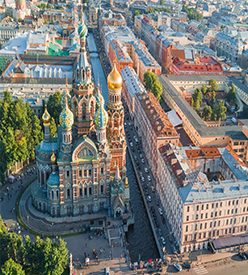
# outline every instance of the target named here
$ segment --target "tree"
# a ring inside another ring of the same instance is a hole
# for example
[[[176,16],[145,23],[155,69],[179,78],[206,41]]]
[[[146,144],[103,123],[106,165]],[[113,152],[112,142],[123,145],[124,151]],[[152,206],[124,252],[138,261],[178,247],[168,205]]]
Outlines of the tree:
[[[43,138],[43,134],[41,124],[40,126],[40,121],[36,115],[34,115],[33,124],[33,129],[34,145],[36,146],[40,144]]]
[[[201,90],[202,94],[205,95],[207,91],[206,88],[206,86],[204,85],[202,85]]]
[[[211,106],[205,106],[203,109],[203,118],[206,120],[210,117],[212,113],[212,109]]]
[[[51,137],[54,137],[57,133],[57,127],[54,119],[52,116],[50,123],[50,133]]]
[[[44,24],[48,24],[48,22],[45,18],[44,23]]]
[[[134,17],[140,15],[140,11],[139,10],[135,10],[133,16]]]
[[[229,87],[229,90],[227,94],[227,97],[226,97],[229,102],[234,102],[236,98],[236,94],[235,85],[232,83],[231,87]]]
[[[14,134],[13,129],[12,127],[8,127],[6,134],[5,133],[3,141],[4,143],[5,153],[7,164],[8,169],[9,167],[9,166],[13,164],[17,161],[18,161],[18,151],[17,153],[18,146],[16,142]]]
[[[202,97],[201,90],[198,88],[197,88],[194,93],[192,97],[193,97],[195,104],[198,100],[199,102],[201,107],[202,103]]]
[[[213,106],[216,100],[215,96],[216,96],[215,90],[214,92],[213,90],[211,97],[210,102],[212,106]]]
[[[164,0],[160,0],[160,5],[164,6]]]
[[[194,108],[197,113],[199,114],[200,109],[201,107],[200,102],[201,101],[197,100],[195,106],[195,108]]]
[[[156,82],[155,82],[152,88],[152,92],[159,102],[161,100],[161,96],[163,91],[162,83],[161,85],[158,81]]]
[[[225,103],[224,101],[220,101],[219,105],[217,106],[219,107],[218,110],[218,119],[221,118],[219,119],[224,120],[226,118],[226,114],[227,108],[225,107]]]
[[[209,82],[210,87],[211,91],[218,91],[218,85],[216,80],[214,79],[210,79]]]
[[[153,13],[153,10],[151,6],[149,9],[149,13]]]
[[[25,275],[25,271],[22,270],[22,266],[11,259],[9,259],[9,260],[5,262],[1,269],[1,273],[4,275]]]
[[[5,177],[5,172],[7,169],[7,162],[5,152],[5,146],[4,142],[0,141],[0,157],[1,155],[0,160],[0,182],[4,183]]]
[[[55,119],[56,125],[59,125],[59,116],[62,110],[61,101],[62,95],[63,94],[58,91],[51,95],[50,94],[49,99],[47,104],[47,108],[50,115],[52,117]]]
[[[163,91],[163,88],[159,81],[157,76],[153,73],[149,71],[146,71],[144,75],[144,81],[146,90],[152,92],[157,99],[158,101],[162,98],[161,97]]]
[[[20,18],[19,17],[18,22],[22,22],[22,18]]]
[[[226,27],[226,25],[221,25],[221,30],[223,31]]]

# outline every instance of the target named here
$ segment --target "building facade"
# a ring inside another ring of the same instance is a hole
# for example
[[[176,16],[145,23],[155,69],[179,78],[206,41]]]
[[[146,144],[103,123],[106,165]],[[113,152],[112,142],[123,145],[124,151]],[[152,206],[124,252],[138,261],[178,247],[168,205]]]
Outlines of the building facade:
[[[34,206],[41,211],[47,212],[53,216],[66,216],[93,213],[103,210],[108,210],[115,217],[122,216],[125,212],[129,217],[130,211],[129,185],[126,176],[126,145],[124,129],[124,112],[121,100],[122,79],[115,66],[113,70],[108,77],[108,85],[109,95],[106,111],[104,105],[104,100],[99,87],[92,82],[91,67],[87,60],[85,44],[87,28],[83,21],[78,28],[78,33],[80,37],[80,56],[72,86],[71,108],[68,103],[68,88],[61,100],[63,109],[60,115],[60,125],[56,138],[50,138],[50,116],[46,108],[42,117],[44,128],[44,140],[36,149],[36,159],[38,171],[38,181],[32,188],[32,197]]]

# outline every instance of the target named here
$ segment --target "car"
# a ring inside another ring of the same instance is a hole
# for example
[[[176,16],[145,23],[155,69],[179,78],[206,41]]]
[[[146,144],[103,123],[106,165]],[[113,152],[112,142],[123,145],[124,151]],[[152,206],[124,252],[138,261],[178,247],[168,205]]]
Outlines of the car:
[[[159,235],[161,238],[162,236],[162,232],[160,228],[158,229]]]
[[[174,266],[179,272],[182,271],[182,266],[177,262],[176,262],[173,264]]]
[[[139,145],[136,145],[137,149],[140,150]]]
[[[162,217],[163,213],[163,212],[161,208],[158,208],[159,213]]]
[[[138,143],[138,139],[136,137],[135,139],[136,143]]]
[[[144,177],[141,178],[142,182],[146,182],[145,181]]]
[[[159,227],[159,224],[157,220],[155,220],[155,223],[156,227]]]
[[[127,125],[125,121],[124,124],[125,128]]]
[[[151,186],[151,189],[154,194],[155,190],[154,186]]]
[[[157,206],[159,206],[159,200],[157,200],[156,203]]]
[[[151,177],[149,175],[147,176],[149,183],[151,181]]]
[[[239,251],[238,256],[244,260],[248,259],[247,258],[245,254],[246,253],[240,252]]]
[[[137,160],[137,156],[135,154],[134,159]]]
[[[154,213],[155,213],[155,209],[154,206],[151,206],[151,212]]]
[[[109,267],[105,267],[104,269],[104,273],[105,275],[109,275],[110,274],[109,271]]]
[[[144,174],[140,171],[139,173],[141,177],[143,175]]]
[[[173,240],[173,238],[171,234],[169,237],[169,241],[172,242]]]
[[[148,196],[147,198],[148,202],[151,202],[151,196]]]
[[[145,192],[146,195],[149,195],[149,191],[147,189]]]
[[[191,268],[191,264],[187,262],[185,262],[182,264],[182,268],[183,267],[186,269],[190,269]]]
[[[141,161],[144,165],[145,162],[144,159],[141,159]]]
[[[155,213],[153,215],[154,220],[157,220],[157,217]]]
[[[144,171],[145,169],[145,173],[148,173],[148,170],[145,166]]]
[[[140,156],[141,160],[143,157],[143,155],[141,153]]]
[[[161,237],[161,241],[163,245],[167,245],[166,244],[164,237]]]
[[[131,142],[130,141],[130,146],[133,147],[133,143]]]

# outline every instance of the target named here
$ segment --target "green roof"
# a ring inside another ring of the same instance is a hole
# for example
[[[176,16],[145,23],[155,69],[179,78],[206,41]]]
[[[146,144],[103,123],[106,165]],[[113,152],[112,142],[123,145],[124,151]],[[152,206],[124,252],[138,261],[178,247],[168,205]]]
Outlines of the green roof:
[[[62,40],[60,39],[55,39],[55,42],[61,45],[62,45]]]
[[[58,56],[69,56],[69,52],[65,51],[61,51],[60,48],[53,44],[54,43],[49,42],[49,46],[47,48],[47,55]]]

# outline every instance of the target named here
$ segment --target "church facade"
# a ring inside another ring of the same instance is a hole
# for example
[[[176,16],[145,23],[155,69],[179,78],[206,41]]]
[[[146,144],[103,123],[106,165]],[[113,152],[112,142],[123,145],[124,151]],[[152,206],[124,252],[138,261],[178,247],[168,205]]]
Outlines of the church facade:
[[[126,176],[126,144],[124,128],[124,110],[121,100],[122,78],[115,66],[107,78],[108,90],[108,101],[105,110],[105,103],[99,86],[92,81],[92,75],[91,67],[87,60],[85,44],[87,28],[83,21],[78,28],[81,44],[80,54],[71,94],[66,91],[61,102],[63,109],[60,115],[60,126],[56,137],[50,137],[50,116],[46,108],[42,117],[44,128],[44,139],[36,149],[37,181],[32,187],[32,197],[33,205],[40,211],[47,212],[52,216],[56,217],[96,213],[103,210],[108,210],[108,213],[115,217],[130,213],[130,200],[128,180]],[[69,97],[71,104],[70,108],[68,103]]]

